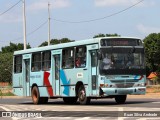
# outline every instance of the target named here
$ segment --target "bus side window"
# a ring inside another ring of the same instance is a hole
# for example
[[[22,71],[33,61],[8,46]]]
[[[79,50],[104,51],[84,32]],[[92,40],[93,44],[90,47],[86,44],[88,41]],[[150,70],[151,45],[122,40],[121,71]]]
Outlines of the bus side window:
[[[22,71],[22,56],[20,54],[19,56],[15,56],[14,61],[14,73],[21,73]]]
[[[43,51],[42,58],[42,70],[45,71],[49,71],[51,67],[51,52],[49,51],[45,51],[44,53]]]
[[[40,71],[41,69],[41,52],[37,52],[39,53],[33,53],[32,56],[32,72],[36,71]]]
[[[74,66],[74,48],[68,48],[63,50],[62,62],[62,66],[64,69],[73,68]]]
[[[77,68],[80,67],[85,67],[86,65],[86,47],[85,46],[81,46],[76,48],[76,52],[75,65]]]

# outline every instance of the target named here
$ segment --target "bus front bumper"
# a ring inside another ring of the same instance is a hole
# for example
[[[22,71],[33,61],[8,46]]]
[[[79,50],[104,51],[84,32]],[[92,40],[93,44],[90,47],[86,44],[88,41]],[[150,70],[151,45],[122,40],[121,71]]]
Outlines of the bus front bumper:
[[[146,92],[146,87],[135,87],[133,88],[99,88],[101,89],[104,96],[115,95],[124,95],[131,94],[136,95],[145,94]]]

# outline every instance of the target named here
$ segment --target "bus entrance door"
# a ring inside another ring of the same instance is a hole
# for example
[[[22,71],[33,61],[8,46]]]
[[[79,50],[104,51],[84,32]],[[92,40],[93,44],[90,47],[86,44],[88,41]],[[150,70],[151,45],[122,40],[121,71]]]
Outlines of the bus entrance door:
[[[24,63],[24,95],[26,96],[30,96],[31,95],[30,92],[30,54],[25,54],[27,55],[23,55]]]
[[[94,96],[98,94],[98,93],[97,89],[98,91],[97,83],[98,85],[97,77],[98,79],[97,74],[97,62],[98,64],[97,59],[98,61],[97,56],[98,44],[93,44],[95,45],[89,45],[87,49],[88,49],[90,54],[89,57],[89,64],[88,62],[89,66],[88,64],[89,68],[89,86],[90,84],[89,88],[91,89],[91,93],[90,94]]]
[[[92,50],[91,53],[91,78],[92,90],[92,94],[95,95],[97,94],[97,51],[96,50]]]
[[[52,56],[53,60],[52,58],[53,62],[52,60],[53,64],[53,70],[52,68],[53,72],[53,77],[52,75],[53,79],[53,85],[54,89],[53,87],[54,93],[55,95],[59,96],[60,94],[60,68],[61,64],[60,66],[61,52],[63,50],[56,50],[52,51],[53,58]]]

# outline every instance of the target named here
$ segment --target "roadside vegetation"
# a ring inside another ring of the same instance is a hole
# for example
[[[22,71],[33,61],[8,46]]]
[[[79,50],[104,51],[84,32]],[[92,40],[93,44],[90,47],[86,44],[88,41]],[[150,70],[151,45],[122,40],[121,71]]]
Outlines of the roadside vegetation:
[[[147,86],[147,91],[145,92],[150,93],[160,93],[160,85],[153,85],[151,86]]]

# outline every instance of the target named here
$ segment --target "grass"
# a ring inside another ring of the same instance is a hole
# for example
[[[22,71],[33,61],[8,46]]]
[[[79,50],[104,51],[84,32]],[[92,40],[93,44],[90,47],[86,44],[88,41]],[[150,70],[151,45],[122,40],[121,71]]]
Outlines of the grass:
[[[15,96],[13,93],[9,92],[4,93],[0,92],[0,96]]]
[[[12,88],[11,86],[7,86],[3,88],[2,86],[0,89],[0,97],[5,96],[13,96],[15,95],[11,92]]]

